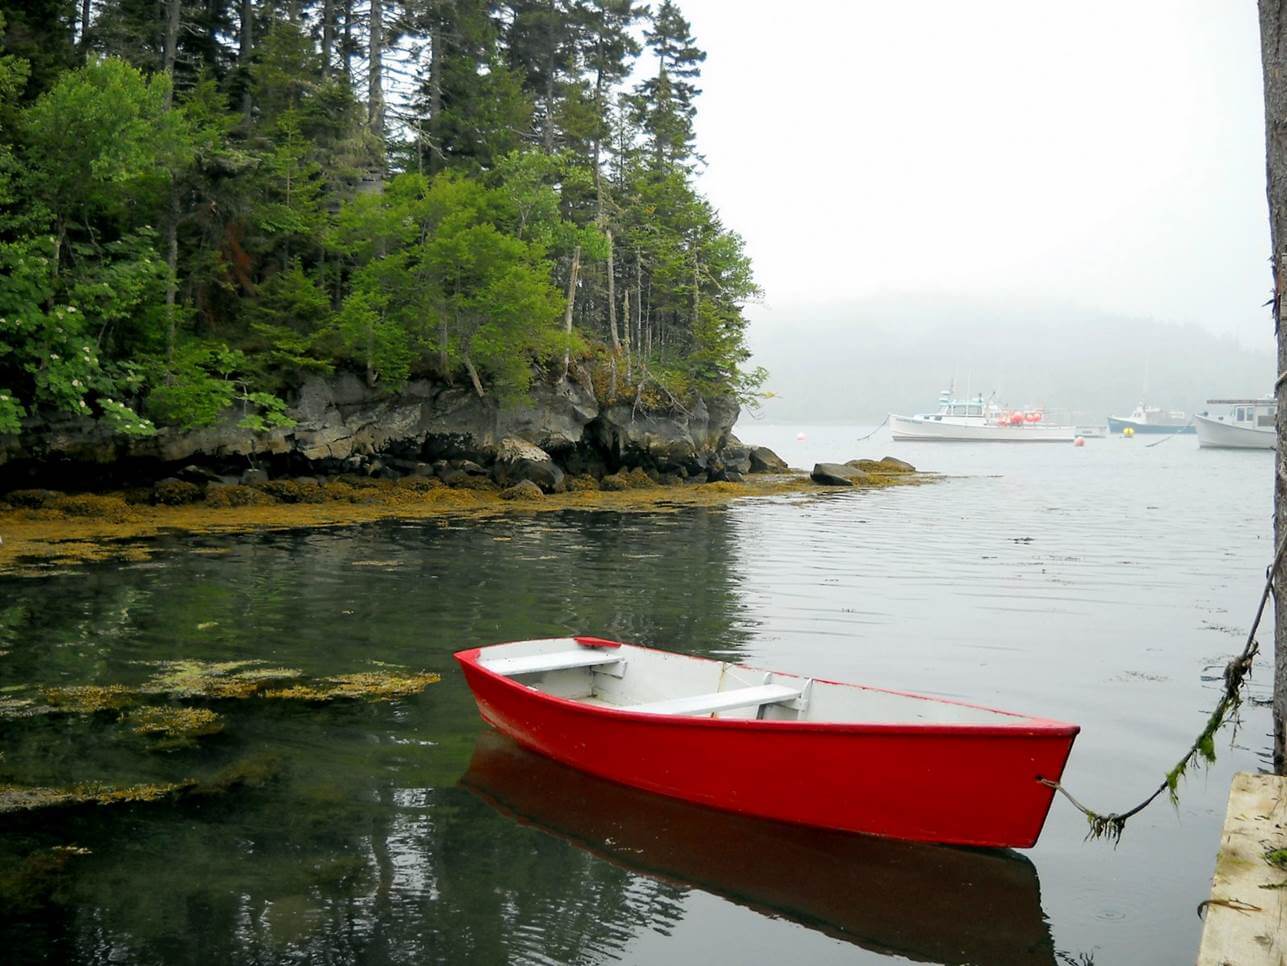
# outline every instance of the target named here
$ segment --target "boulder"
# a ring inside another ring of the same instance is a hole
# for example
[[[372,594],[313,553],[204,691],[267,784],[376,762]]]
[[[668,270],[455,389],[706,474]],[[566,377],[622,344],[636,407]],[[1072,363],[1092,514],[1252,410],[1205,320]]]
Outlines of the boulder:
[[[507,437],[500,442],[492,475],[494,479],[503,486],[518,481],[531,481],[545,493],[561,492],[565,487],[565,472],[555,464],[549,454],[535,445],[513,437]]]
[[[711,457],[728,443],[731,429],[738,412],[737,401],[723,397],[708,400],[699,398],[684,411],[674,407],[669,412],[638,412],[633,405],[624,403],[604,407],[596,420],[587,427],[587,432],[598,449],[607,454],[614,465],[651,465],[664,472],[674,472],[681,468],[693,473],[706,471]]]
[[[462,485],[469,479],[469,475],[462,470],[451,467],[444,467],[437,475],[440,480],[446,485],[452,487],[457,487]]]
[[[243,472],[238,482],[242,485],[249,485],[259,483],[267,482],[269,478],[268,474],[263,470],[256,468],[250,468]]]
[[[540,486],[529,480],[520,480],[519,482],[501,491],[500,498],[506,500],[515,500],[524,501],[539,500],[544,498],[544,494]]]
[[[729,440],[718,452],[718,457],[726,470],[731,470],[741,474],[749,473],[751,469],[750,449],[735,438],[730,436]]]
[[[880,464],[884,467],[884,472],[914,473],[917,469],[910,463],[891,456],[885,456],[880,460]]]
[[[207,468],[191,464],[179,470],[176,474],[177,478],[184,481],[198,484],[202,484],[221,481],[220,475]]]
[[[811,479],[815,482],[823,485],[836,486],[851,486],[869,480],[868,474],[858,468],[836,463],[817,463],[813,469]]]
[[[845,465],[851,467],[856,468],[864,472],[868,473],[877,472],[875,473],[888,472],[880,461],[868,459],[854,459],[846,461]]]
[[[778,456],[774,451],[764,446],[751,447],[749,453],[750,473],[774,473],[785,472],[788,468],[787,463]]]

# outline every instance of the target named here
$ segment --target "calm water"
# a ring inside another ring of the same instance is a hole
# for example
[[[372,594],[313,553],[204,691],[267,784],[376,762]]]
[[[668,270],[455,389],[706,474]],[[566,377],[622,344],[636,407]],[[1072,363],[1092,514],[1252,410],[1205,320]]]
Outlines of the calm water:
[[[1081,798],[1106,809],[1126,807],[1152,788],[1196,733],[1215,698],[1222,663],[1240,647],[1270,555],[1271,454],[1198,451],[1191,437],[1146,450],[1142,439],[1047,447],[856,444],[856,427],[769,427],[739,426],[743,440],[772,444],[794,464],[891,452],[954,476],[939,486],[744,502],[726,509],[625,516],[579,512],[467,524],[435,522],[197,541],[175,538],[152,560],[0,584],[0,686],[140,681],[155,659],[265,659],[318,674],[371,669],[377,661],[441,671],[444,681],[401,703],[305,709],[264,700],[222,705],[229,727],[194,751],[148,752],[118,724],[69,718],[0,723],[0,782],[155,781],[207,776],[238,760],[271,760],[278,776],[264,785],[185,803],[82,810],[0,823],[0,871],[35,849],[70,843],[93,851],[0,908],[0,948],[13,961],[168,963],[811,963],[1178,963],[1193,960],[1230,774],[1267,761],[1269,712],[1248,705],[1232,747],[1224,734],[1217,765],[1186,780],[1178,810],[1161,802],[1133,821],[1119,849],[1083,842],[1084,820],[1057,800],[1039,846],[1023,856],[915,846],[817,833],[721,816],[597,782],[527,755],[483,731],[449,653],[475,643],[582,631],[838,678],[961,697],[1082,724],[1065,779]]]

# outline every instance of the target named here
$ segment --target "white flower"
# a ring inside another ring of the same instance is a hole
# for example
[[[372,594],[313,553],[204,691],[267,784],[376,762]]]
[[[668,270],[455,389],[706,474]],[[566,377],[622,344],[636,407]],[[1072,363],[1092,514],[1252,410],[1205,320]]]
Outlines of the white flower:
[[[71,383],[72,387],[80,388],[82,384],[78,379],[73,379]]]
[[[59,360],[60,357],[55,353],[51,353],[50,355],[50,359],[53,360]]]

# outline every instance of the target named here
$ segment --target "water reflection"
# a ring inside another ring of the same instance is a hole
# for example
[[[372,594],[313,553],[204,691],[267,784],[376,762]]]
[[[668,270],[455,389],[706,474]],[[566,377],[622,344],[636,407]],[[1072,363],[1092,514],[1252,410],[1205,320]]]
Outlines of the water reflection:
[[[782,916],[873,951],[953,966],[976,963],[1054,964],[1053,940],[1041,907],[1038,877],[1032,863],[1015,853],[934,847],[819,831],[717,812],[602,781],[527,751],[494,732],[481,734],[462,784],[502,812],[621,867],[663,881],[701,888],[766,914]]]

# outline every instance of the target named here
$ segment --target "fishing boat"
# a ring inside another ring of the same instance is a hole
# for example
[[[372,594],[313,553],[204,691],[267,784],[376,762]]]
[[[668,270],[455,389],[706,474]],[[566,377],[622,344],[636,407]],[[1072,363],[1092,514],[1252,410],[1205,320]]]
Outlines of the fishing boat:
[[[1037,777],[1059,780],[1078,730],[1077,726],[945,699],[818,679],[584,636],[491,645],[455,653],[484,720],[525,747],[602,778],[713,808],[803,825],[917,841],[991,847],[1030,847],[1038,840],[1054,791]]]
[[[1207,407],[1223,407],[1223,412],[1213,413],[1209,410],[1195,416],[1194,420],[1200,448],[1274,449],[1276,445],[1276,401],[1272,396],[1258,399],[1212,399],[1207,401]]]
[[[529,751],[501,734],[481,733],[460,786],[508,818],[637,875],[714,894],[763,915],[780,918],[870,951],[920,963],[1055,966],[1055,948],[1042,904],[1037,870],[1024,855],[1010,850],[954,848],[850,834],[770,821],[706,808],[606,781]],[[629,889],[608,896],[596,890],[585,898],[609,922],[640,921],[618,906],[640,891]]]
[[[888,418],[893,439],[899,441],[1046,442],[1072,442],[1082,434],[1075,425],[1060,425],[1048,421],[1043,409],[1006,409],[992,400],[985,402],[981,394],[963,400],[954,397],[951,389],[940,392],[938,411],[910,416],[890,414]]]
[[[1190,434],[1196,432],[1192,421],[1184,412],[1176,410],[1165,411],[1158,407],[1150,407],[1141,402],[1128,417],[1108,416],[1108,431],[1117,434],[1129,427],[1134,434]]]

